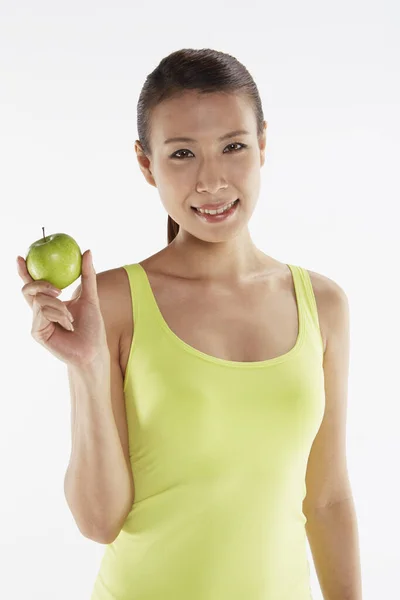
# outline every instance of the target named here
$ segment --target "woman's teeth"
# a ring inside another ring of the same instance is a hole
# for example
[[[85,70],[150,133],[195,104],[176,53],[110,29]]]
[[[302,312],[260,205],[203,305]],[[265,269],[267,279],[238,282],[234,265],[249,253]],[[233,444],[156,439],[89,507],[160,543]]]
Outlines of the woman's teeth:
[[[221,214],[226,211],[230,209],[237,200],[235,200],[221,208],[217,210],[212,210],[196,208],[197,211],[203,214],[208,214],[212,215]]]

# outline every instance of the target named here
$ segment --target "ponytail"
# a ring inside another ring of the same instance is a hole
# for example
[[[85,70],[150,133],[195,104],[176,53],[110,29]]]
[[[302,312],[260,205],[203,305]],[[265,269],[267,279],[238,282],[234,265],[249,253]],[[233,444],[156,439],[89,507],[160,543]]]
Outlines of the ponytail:
[[[170,244],[177,235],[179,230],[179,226],[168,214],[168,225],[167,230],[168,244]]]

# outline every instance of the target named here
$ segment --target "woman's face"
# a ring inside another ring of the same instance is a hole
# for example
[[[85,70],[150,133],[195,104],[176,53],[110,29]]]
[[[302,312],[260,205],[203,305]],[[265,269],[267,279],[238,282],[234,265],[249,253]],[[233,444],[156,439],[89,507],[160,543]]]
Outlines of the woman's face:
[[[205,241],[224,241],[246,226],[254,210],[258,198],[260,185],[260,168],[265,162],[266,121],[262,138],[258,140],[257,135],[255,113],[247,98],[233,94],[217,93],[202,95],[195,91],[189,91],[160,103],[151,114],[151,141],[152,157],[145,157],[139,142],[135,142],[140,167],[147,181],[158,189],[161,200],[167,212],[180,226],[179,236],[186,232]],[[217,204],[230,202],[238,198],[240,200],[233,217],[217,223],[208,223],[197,215],[191,207],[200,207],[205,204]],[[248,132],[234,135],[224,139],[217,139],[229,133],[243,129]],[[192,141],[167,141],[176,137],[192,138]]]

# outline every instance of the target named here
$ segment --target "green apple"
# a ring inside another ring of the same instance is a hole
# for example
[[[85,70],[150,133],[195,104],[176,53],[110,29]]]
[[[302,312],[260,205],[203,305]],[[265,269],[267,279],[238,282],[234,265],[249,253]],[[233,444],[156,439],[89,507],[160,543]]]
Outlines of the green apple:
[[[47,236],[46,235],[43,227],[43,237],[30,245],[26,258],[26,264],[28,272],[34,280],[46,280],[54,286],[60,289],[64,289],[76,280],[81,274],[82,256],[81,251],[76,241],[69,235],[62,233],[58,233]]]

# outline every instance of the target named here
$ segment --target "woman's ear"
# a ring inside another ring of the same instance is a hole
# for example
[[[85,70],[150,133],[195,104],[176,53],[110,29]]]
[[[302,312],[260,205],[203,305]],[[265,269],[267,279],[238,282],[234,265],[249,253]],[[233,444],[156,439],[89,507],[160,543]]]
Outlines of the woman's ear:
[[[139,166],[147,182],[157,188],[150,166],[151,166],[151,162],[147,155],[144,152],[140,141],[136,140],[135,145],[135,149]]]

